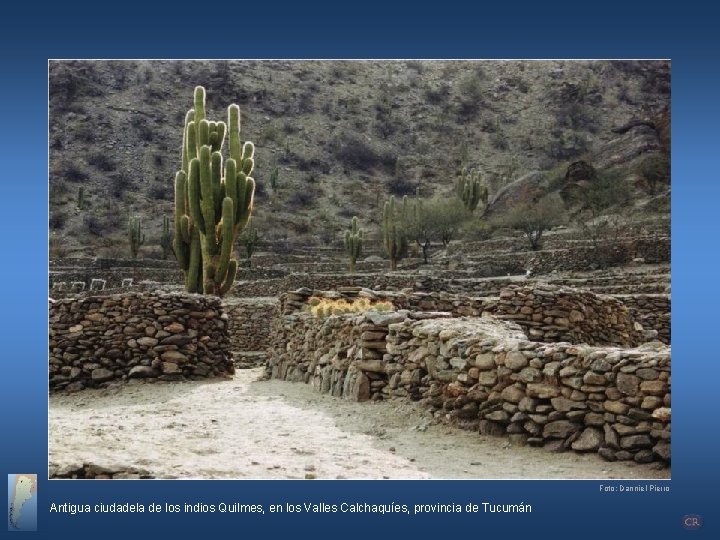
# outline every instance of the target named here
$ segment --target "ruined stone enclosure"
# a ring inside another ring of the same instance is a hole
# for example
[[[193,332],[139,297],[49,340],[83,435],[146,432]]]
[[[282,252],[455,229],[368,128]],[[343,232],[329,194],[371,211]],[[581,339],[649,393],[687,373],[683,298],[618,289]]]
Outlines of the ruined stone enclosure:
[[[515,444],[597,453],[607,460],[633,460],[639,463],[670,461],[670,348],[655,340],[659,332],[645,329],[633,318],[631,310],[618,300],[575,289],[546,286],[513,286],[501,290],[498,297],[482,298],[446,294],[388,293],[352,288],[326,293],[301,289],[281,296],[281,316],[275,321],[268,370],[272,377],[310,384],[319,391],[352,400],[412,399],[421,401],[434,410],[436,418],[488,435],[506,435]],[[369,311],[319,317],[307,311],[308,301],[319,296],[352,298],[357,296],[393,302],[397,309],[390,312]]]
[[[54,393],[153,382],[168,384],[207,379],[225,385],[234,370],[263,365],[267,377],[287,384],[304,383],[315,392],[351,402],[416,403],[432,414],[433,421],[476,433],[479,439],[505,440],[512,446],[596,455],[616,462],[670,464],[670,304],[668,267],[659,266],[539,275],[529,279],[517,276],[478,278],[465,269],[430,273],[414,270],[386,273],[359,264],[355,274],[339,273],[342,262],[280,262],[269,255],[252,269],[242,269],[233,293],[221,300],[179,292],[169,264],[140,268],[117,266],[102,269],[96,261],[87,261],[71,272],[68,261],[56,266],[57,271],[108,281],[105,290],[51,291],[50,316],[50,390]],[[317,298],[391,303],[392,309],[315,317],[307,308]],[[122,281],[146,272],[148,280]],[[327,272],[307,272],[320,263]],[[136,465],[128,461],[117,470],[129,470]],[[58,470],[57,475],[72,474],[72,467]],[[278,292],[278,288],[293,287],[292,292]]]

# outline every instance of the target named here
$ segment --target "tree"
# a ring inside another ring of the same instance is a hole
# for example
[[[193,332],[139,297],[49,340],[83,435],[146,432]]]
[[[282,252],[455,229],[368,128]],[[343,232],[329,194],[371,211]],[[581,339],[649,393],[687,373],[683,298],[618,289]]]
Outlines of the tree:
[[[559,225],[565,221],[565,207],[560,197],[556,195],[548,195],[533,204],[525,204],[514,208],[504,219],[504,225],[513,229],[523,232],[528,240],[533,251],[539,250],[542,245],[542,237],[544,232],[555,226]]]
[[[445,248],[457,233],[460,227],[470,214],[459,199],[453,198],[436,198],[428,200],[417,199],[413,205],[412,219],[408,228],[408,236],[415,241],[422,251],[425,265],[428,261],[429,249],[434,241],[441,242]]]
[[[624,262],[628,255],[625,248],[626,240],[620,233],[623,229],[627,230],[629,225],[624,214],[632,199],[632,188],[619,172],[607,171],[597,176],[595,180],[582,187],[576,194],[577,201],[580,205],[580,209],[575,218],[576,225],[583,238],[591,242],[593,262],[599,267],[603,267],[620,262]]]
[[[638,168],[638,172],[649,194],[654,195],[658,192],[660,187],[668,183],[670,179],[670,163],[668,158],[663,155],[653,155],[645,158],[640,164]]]

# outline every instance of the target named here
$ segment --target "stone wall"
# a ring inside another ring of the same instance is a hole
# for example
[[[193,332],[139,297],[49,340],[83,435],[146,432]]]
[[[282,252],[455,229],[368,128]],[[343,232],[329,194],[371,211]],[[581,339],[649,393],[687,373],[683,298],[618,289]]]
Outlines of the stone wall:
[[[613,297],[595,294],[584,290],[545,284],[536,284],[533,286],[515,285],[502,289],[498,298],[487,305],[486,311],[501,319],[514,321],[519,324],[532,341],[584,343],[592,345],[604,345],[635,346],[650,340],[639,323],[636,323],[628,307],[619,300]]]
[[[270,341],[272,320],[276,317],[278,308],[278,300],[274,298],[225,298],[223,302],[223,308],[228,317],[228,327],[231,345],[233,353],[240,352],[250,352],[265,351],[269,345]]]
[[[586,452],[597,452],[607,460],[670,461],[670,349],[657,343],[633,349],[603,348],[565,343],[543,344],[529,341],[518,324],[489,317],[453,318],[448,314],[403,311],[332,316],[320,320],[305,312],[293,312],[275,320],[268,368],[272,377],[311,384],[320,392],[359,401],[388,398],[419,399],[435,410],[436,417],[485,434],[509,435],[515,443]]]
[[[149,293],[128,293],[101,297],[70,298],[51,302],[49,308],[49,385],[51,391],[60,389],[73,390],[104,385],[108,382],[133,378],[156,378],[162,380],[178,380],[230,375],[234,372],[227,319],[218,298],[196,295]]]
[[[517,328],[498,329],[491,319],[435,319],[417,322],[407,321],[390,325],[387,344],[386,374],[390,377],[385,391],[392,395],[423,399],[436,410],[438,415],[488,434],[508,434],[516,443],[600,453],[607,460],[670,461],[670,349],[657,343],[630,349],[579,346],[566,343],[544,344],[527,341]]]
[[[670,348],[656,342],[633,348],[597,347],[567,343],[541,343],[530,341],[519,324],[492,317],[458,317],[458,311],[479,302],[476,307],[484,307],[484,299],[472,299],[465,306],[460,298],[444,294],[390,293],[351,289],[328,292],[301,290],[281,296],[281,315],[273,321],[268,367],[270,377],[310,384],[320,392],[358,401],[398,398],[421,400],[433,408],[440,419],[486,434],[509,435],[515,443],[597,453],[609,460],[670,461]],[[317,318],[302,309],[310,295],[335,297],[363,296],[390,300],[397,306],[410,307],[393,312],[369,312]],[[593,327],[594,336],[611,339],[621,333],[617,326],[610,334]],[[433,311],[444,304],[452,308],[446,312]],[[555,289],[553,300],[567,300]],[[629,309],[609,302],[602,307]]]
[[[657,339],[666,344],[671,344],[671,300],[670,295],[653,294],[645,295],[635,294],[637,295],[616,295],[615,297],[622,301],[629,309],[634,319],[638,322],[646,329],[656,330],[658,334]]]

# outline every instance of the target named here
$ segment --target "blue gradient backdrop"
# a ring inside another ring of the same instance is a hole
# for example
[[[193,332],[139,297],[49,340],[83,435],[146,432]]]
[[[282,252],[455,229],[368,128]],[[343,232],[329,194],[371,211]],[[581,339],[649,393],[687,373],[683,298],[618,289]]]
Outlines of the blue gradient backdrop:
[[[2,56],[4,76],[0,87],[4,129],[0,130],[3,238],[2,375],[0,379],[0,474],[37,472],[40,479],[38,536],[124,537],[129,534],[181,536],[211,533],[258,536],[381,537],[398,534],[411,537],[468,534],[472,537],[534,535],[583,538],[648,538],[719,537],[716,485],[718,478],[717,366],[718,246],[718,119],[717,7],[687,0],[674,8],[657,3],[605,2],[589,9],[577,1],[551,8],[545,3],[466,6],[450,1],[428,5],[368,1],[341,8],[334,4],[272,2],[272,10],[251,5],[205,9],[179,3],[164,8],[150,2],[113,3],[112,12],[95,4],[75,9],[67,2],[50,7],[18,2],[3,8]],[[221,481],[81,482],[47,481],[47,58],[672,58],[673,232],[673,467],[670,494],[600,494],[598,481],[281,482]],[[358,502],[380,503],[465,502],[529,503],[534,507],[531,515],[452,514],[409,517],[404,515],[301,515],[257,516],[229,514],[50,515],[50,502],[90,503],[105,502],[213,503],[234,502]],[[186,17],[199,12],[216,31],[203,40],[196,39]],[[702,514],[705,526],[693,532],[682,529],[683,514]],[[229,31],[236,20],[243,33]]]

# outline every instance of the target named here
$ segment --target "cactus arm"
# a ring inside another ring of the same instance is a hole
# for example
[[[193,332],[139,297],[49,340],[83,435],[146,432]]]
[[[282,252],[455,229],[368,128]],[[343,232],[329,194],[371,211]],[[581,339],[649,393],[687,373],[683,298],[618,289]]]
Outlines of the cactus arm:
[[[218,222],[222,216],[223,191],[222,178],[222,157],[220,152],[212,152],[211,157],[211,169],[213,192],[213,200],[215,204],[215,213],[213,222]]]
[[[216,222],[215,218],[214,191],[212,183],[212,177],[210,151],[210,147],[204,144],[200,151],[199,167],[200,187],[200,206],[205,225],[201,230],[201,239],[204,239],[203,244],[204,252],[207,248],[207,254],[212,256],[217,254],[217,244],[215,236],[214,225]]]
[[[238,164],[242,164],[242,153],[240,139],[240,116],[239,107],[236,105],[231,105],[228,109],[228,126],[229,148],[229,154],[230,158],[234,159]]]
[[[189,258],[188,271],[186,275],[186,288],[187,292],[192,293],[200,292],[201,270],[202,266],[201,259],[200,236],[197,227],[193,227],[190,242],[190,254]]]
[[[200,179],[200,160],[194,157],[190,162],[190,170],[188,180],[188,194],[190,214],[194,228],[201,229],[205,228],[204,220],[200,203],[201,198]]]
[[[186,130],[186,143],[185,148],[187,161],[189,165],[191,160],[198,157],[197,139],[196,122],[193,120],[188,123]]]
[[[237,259],[231,259],[228,265],[226,276],[223,282],[220,286],[218,290],[218,295],[223,296],[230,290],[234,282],[237,271]]]
[[[221,285],[227,272],[233,245],[234,233],[234,211],[233,202],[230,197],[224,197],[222,204],[221,239],[221,248],[219,261],[217,271],[215,275],[215,282]]]

